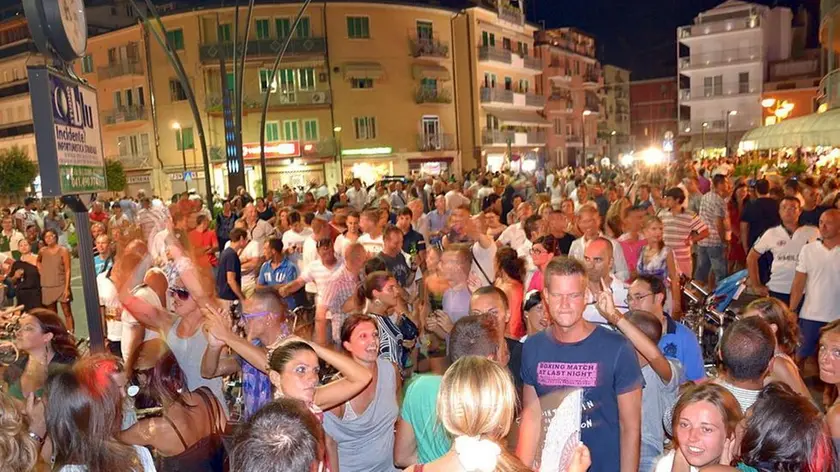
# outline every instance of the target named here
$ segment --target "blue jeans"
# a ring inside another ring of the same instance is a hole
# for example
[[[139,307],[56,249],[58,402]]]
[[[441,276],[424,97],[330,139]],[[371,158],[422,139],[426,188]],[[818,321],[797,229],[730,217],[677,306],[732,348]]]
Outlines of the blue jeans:
[[[694,275],[694,279],[704,283],[708,278],[710,271],[715,275],[716,282],[718,282],[727,276],[727,264],[725,246],[720,245],[716,246],[697,246],[697,262]]]

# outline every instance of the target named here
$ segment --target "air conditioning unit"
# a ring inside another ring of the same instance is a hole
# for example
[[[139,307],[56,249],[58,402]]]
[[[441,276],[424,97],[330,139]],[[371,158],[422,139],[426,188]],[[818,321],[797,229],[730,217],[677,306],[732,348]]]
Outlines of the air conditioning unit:
[[[326,93],[322,92],[316,92],[312,94],[312,103],[317,104],[322,104],[326,102]]]

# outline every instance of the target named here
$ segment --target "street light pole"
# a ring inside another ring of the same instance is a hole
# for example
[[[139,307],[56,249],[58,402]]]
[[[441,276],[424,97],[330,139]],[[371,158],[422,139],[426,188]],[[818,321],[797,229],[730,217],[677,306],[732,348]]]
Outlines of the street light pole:
[[[733,116],[737,114],[737,110],[726,111],[725,122],[725,157],[729,157],[729,136],[730,120],[730,116]]]
[[[705,141],[706,133],[706,129],[708,126],[708,122],[703,122],[702,125],[702,139],[701,143],[702,147],[701,152],[701,156],[705,158],[706,152],[705,153],[706,143],[706,139]]]
[[[586,117],[593,113],[589,110],[584,110],[582,113],[582,145],[583,163],[583,167],[586,167],[587,163],[586,146]]]
[[[179,122],[174,122],[171,127],[178,132],[179,138],[179,144],[181,149],[183,166],[183,172],[182,176],[184,183],[184,191],[188,193],[187,174],[187,167],[185,149],[185,142],[184,133],[182,128]],[[209,178],[206,175],[205,178]]]

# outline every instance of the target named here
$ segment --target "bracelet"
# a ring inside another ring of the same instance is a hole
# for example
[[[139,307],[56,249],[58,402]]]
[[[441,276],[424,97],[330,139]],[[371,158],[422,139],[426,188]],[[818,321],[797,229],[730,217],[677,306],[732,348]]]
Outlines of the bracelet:
[[[39,445],[43,445],[45,439],[41,437],[37,434],[31,431],[28,432],[29,437],[36,441]]]

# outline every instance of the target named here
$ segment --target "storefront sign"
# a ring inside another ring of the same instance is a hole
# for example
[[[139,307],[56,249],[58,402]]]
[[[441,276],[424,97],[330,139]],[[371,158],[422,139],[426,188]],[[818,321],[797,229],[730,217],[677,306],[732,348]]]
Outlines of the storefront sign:
[[[265,154],[266,158],[288,158],[300,156],[300,143],[295,141],[290,142],[276,142],[266,143],[265,150]],[[260,159],[260,143],[243,144],[243,159]]]
[[[342,150],[341,153],[344,156],[356,156],[379,155],[387,155],[392,153],[392,147],[379,147],[377,148],[346,149]]]
[[[204,171],[187,171],[186,175],[182,172],[169,173],[168,176],[171,181],[188,181],[198,179],[204,179],[205,175]]]
[[[149,183],[150,181],[150,176],[148,175],[137,175],[135,176],[127,176],[126,180],[128,184],[136,184]]]
[[[28,74],[31,101],[43,195],[53,197],[65,195],[105,191],[106,181],[97,98],[95,89],[43,66],[29,66]]]

